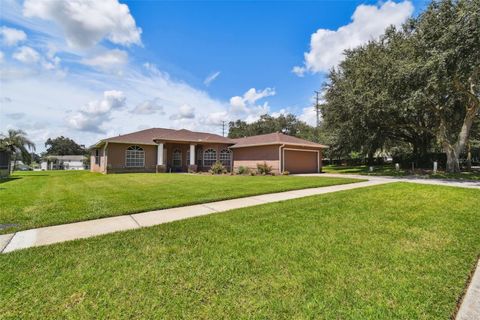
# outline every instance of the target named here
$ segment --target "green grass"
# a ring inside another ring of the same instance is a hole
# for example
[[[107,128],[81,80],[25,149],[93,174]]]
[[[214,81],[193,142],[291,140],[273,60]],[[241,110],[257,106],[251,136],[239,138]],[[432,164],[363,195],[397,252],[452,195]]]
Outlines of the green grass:
[[[396,172],[394,165],[373,166],[373,172],[369,172],[369,166],[364,165],[352,166],[328,165],[321,168],[325,173],[355,174],[377,176],[415,176],[423,178],[442,179],[476,180],[480,180],[480,171],[463,172],[456,174],[447,173],[439,170],[435,175],[433,172],[425,170],[416,170],[413,174],[411,170],[401,169]]]
[[[480,252],[480,211],[478,207],[479,190],[396,183],[275,203],[196,218],[148,228],[0,255],[1,318],[93,318],[236,319],[240,318],[283,319],[450,319]]]
[[[274,192],[356,182],[361,180],[311,177],[277,176],[225,176],[166,174],[119,174],[105,175],[87,172],[73,171],[46,171],[19,173],[0,183],[0,224],[14,224],[18,225],[0,230],[0,234],[38,227],[132,213],[220,200]]]

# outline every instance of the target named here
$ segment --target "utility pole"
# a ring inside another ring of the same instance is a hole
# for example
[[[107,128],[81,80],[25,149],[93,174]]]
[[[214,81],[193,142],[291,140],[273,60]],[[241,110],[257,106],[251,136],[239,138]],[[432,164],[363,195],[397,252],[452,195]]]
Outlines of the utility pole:
[[[320,124],[320,113],[319,96],[320,92],[318,91],[314,91],[316,95],[315,106],[314,106],[316,113],[316,124],[317,130]]]
[[[222,121],[222,136],[225,137],[225,127],[226,121]]]

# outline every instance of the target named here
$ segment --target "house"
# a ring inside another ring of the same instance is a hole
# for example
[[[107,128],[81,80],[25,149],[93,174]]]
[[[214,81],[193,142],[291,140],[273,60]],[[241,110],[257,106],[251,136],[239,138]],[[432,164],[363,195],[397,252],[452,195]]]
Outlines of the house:
[[[280,133],[276,133],[233,139],[210,133],[196,132],[183,129],[179,130],[160,128],[153,128],[101,140],[91,147],[91,171],[105,173],[140,172],[167,172],[208,171],[216,161],[220,161],[229,171],[236,170],[241,166],[256,169],[258,163],[266,163],[271,166],[274,173],[281,173],[287,170],[291,173],[312,173],[321,171],[322,163],[322,151],[327,146]]]
[[[81,155],[50,155],[45,158],[45,160],[40,163],[41,170],[84,170],[86,166],[84,162],[85,156]]]
[[[9,164],[10,162],[10,155],[7,151],[1,150],[0,151],[0,178],[7,177],[10,175],[10,168]]]

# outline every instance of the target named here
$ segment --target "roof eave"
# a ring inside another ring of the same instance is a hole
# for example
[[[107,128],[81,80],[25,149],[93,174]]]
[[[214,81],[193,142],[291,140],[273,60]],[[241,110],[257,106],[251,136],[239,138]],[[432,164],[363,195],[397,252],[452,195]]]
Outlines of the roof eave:
[[[305,144],[294,143],[284,142],[274,142],[270,143],[266,143],[252,144],[238,145],[234,145],[229,148],[235,148],[254,147],[259,146],[278,145],[290,145],[307,147],[320,148],[324,149],[325,148],[329,148],[328,146],[319,144],[315,145]]]

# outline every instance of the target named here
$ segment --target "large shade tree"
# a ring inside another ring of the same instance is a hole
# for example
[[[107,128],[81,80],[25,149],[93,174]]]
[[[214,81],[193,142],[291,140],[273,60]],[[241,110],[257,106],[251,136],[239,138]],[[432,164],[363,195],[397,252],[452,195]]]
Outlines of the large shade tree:
[[[46,151],[46,155],[82,155],[86,153],[84,146],[78,144],[73,140],[67,137],[61,136],[56,138],[48,138],[45,143]]]
[[[322,109],[327,128],[336,133],[335,144],[337,148],[341,147],[371,155],[377,150],[400,143],[408,143],[417,155],[425,154],[435,142],[447,154],[447,171],[459,172],[459,157],[467,145],[472,126],[478,119],[480,104],[480,1],[468,0],[446,1],[434,2],[418,17],[409,21],[399,30],[390,27],[380,39],[346,52],[346,59],[330,73],[325,96],[326,102]]]

